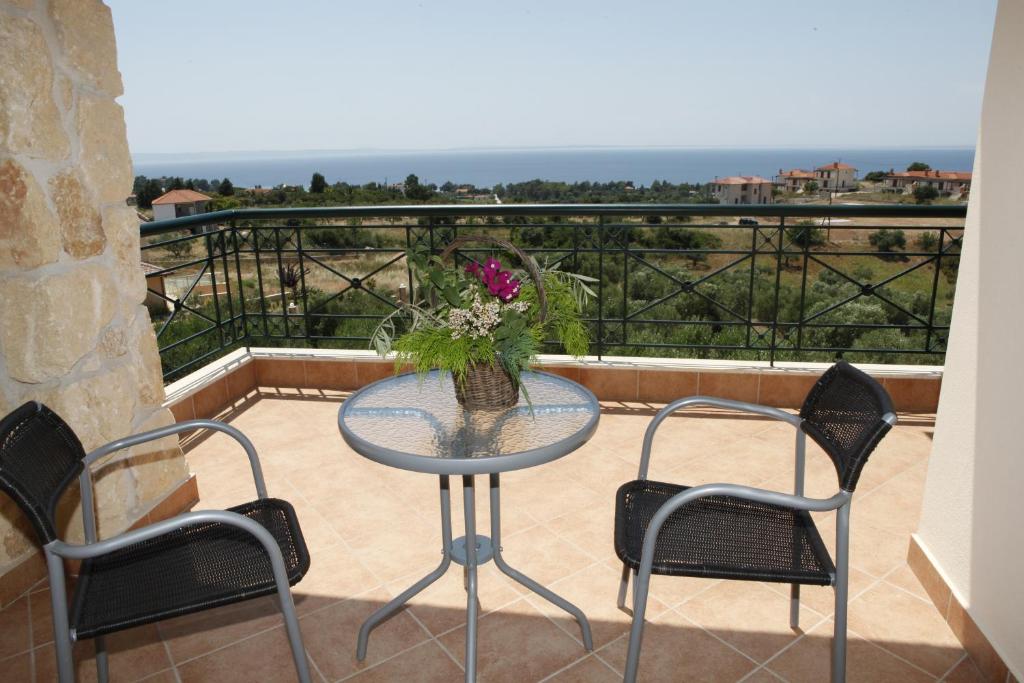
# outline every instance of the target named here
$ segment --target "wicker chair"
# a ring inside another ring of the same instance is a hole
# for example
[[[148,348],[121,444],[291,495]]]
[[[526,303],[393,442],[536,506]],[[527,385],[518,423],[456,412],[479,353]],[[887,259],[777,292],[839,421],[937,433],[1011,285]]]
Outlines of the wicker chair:
[[[43,548],[48,568],[59,679],[63,683],[75,680],[72,641],[91,638],[95,640],[98,680],[107,681],[108,673],[104,636],[119,630],[275,593],[282,611],[299,679],[305,683],[310,677],[290,589],[309,569],[309,555],[291,504],[268,497],[255,449],[243,434],[229,425],[209,420],[193,420],[135,435],[106,445],[86,455],[78,438],[64,421],[42,404],[30,401],[0,421],[0,489],[9,495],[28,516]],[[242,445],[250,461],[259,499],[230,509],[192,512],[98,541],[89,464],[113,452],[198,427],[227,433]],[[63,493],[77,477],[80,483],[85,544],[70,544],[58,538],[56,510]],[[64,560],[81,560],[69,610],[65,580]]]
[[[623,609],[631,571],[634,575],[633,617],[625,675],[626,682],[636,681],[650,578],[651,574],[791,583],[790,625],[798,627],[799,587],[804,584],[833,586],[835,606],[831,675],[833,683],[845,681],[850,504],[860,473],[872,450],[897,421],[889,396],[877,381],[845,362],[838,362],[819,379],[808,395],[798,416],[774,408],[702,396],[683,398],[668,405],[650,422],[644,438],[638,479],[624,484],[616,494],[615,549],[624,566],[617,605]],[[650,481],[646,478],[654,434],[662,421],[677,410],[697,405],[722,407],[749,412],[790,423],[796,428],[794,494],[789,494],[730,484],[711,484],[693,487]],[[806,435],[810,435],[832,459],[838,475],[839,492],[826,500],[803,496]],[[835,563],[829,555],[808,512],[837,511]]]

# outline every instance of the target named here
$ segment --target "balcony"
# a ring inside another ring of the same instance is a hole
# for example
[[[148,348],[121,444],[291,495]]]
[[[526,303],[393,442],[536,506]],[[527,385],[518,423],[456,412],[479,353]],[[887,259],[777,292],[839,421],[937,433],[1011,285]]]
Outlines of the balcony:
[[[322,680],[460,680],[464,637],[465,593],[456,571],[414,600],[410,608],[374,632],[366,664],[356,664],[354,653],[357,626],[368,614],[436,564],[440,539],[435,478],[387,468],[358,456],[343,443],[336,427],[337,411],[348,392],[315,387],[283,387],[257,380],[257,361],[250,360],[230,372],[225,384],[238,388],[257,382],[215,413],[250,435],[260,453],[270,493],[295,503],[314,558],[311,572],[295,589],[307,650]],[[604,401],[598,434],[584,448],[551,465],[506,475],[503,544],[510,561],[578,604],[591,617],[596,653],[586,657],[575,624],[486,565],[481,575],[480,680],[620,680],[630,617],[614,608],[620,566],[611,546],[615,486],[635,476],[641,439],[656,403]],[[852,544],[850,680],[983,680],[906,562],[910,535],[917,525],[933,426],[930,415],[904,414],[901,424],[872,457],[858,490]],[[651,680],[827,680],[832,594],[828,588],[805,588],[800,632],[788,629],[788,587],[661,577],[654,582],[643,669]],[[276,607],[266,599],[132,630],[114,640],[111,668],[128,678],[195,680],[292,680],[294,673]],[[782,490],[791,487],[792,435],[788,426],[709,409],[671,418],[654,445],[651,478],[696,484],[724,480]],[[219,435],[199,442],[186,441],[187,459],[198,484],[199,508],[222,507],[252,498],[249,465],[233,442]],[[0,614],[7,651],[19,652],[4,665],[28,667],[33,658],[38,676],[53,666],[44,583]],[[823,452],[811,450],[808,463],[808,494],[829,496],[835,489],[835,473]],[[90,643],[82,645],[82,676],[91,673]],[[831,523],[822,514],[822,537],[830,539]],[[462,518],[457,499],[453,517]]]

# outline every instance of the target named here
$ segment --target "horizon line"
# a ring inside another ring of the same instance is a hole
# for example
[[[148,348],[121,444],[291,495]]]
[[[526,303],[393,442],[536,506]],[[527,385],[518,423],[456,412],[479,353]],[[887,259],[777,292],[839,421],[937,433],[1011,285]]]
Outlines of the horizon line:
[[[381,148],[375,147],[353,148],[230,150],[166,152],[130,151],[131,156],[173,157],[178,156],[260,155],[379,154],[495,152],[568,151],[596,151],[600,150],[619,151],[642,150],[837,150],[845,151],[862,150],[903,150],[974,149],[976,144],[939,144],[935,145],[849,145],[845,146],[823,145],[579,145],[502,147],[498,146],[431,148]]]

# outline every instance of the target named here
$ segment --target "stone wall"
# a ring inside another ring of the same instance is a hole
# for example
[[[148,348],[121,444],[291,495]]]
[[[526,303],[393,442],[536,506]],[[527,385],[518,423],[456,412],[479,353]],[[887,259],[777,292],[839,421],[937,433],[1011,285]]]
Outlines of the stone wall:
[[[0,0],[0,199],[0,416],[28,400],[41,400],[70,422],[88,450],[118,437],[171,423],[174,419],[162,405],[164,393],[156,342],[144,301],[145,282],[140,263],[138,222],[125,199],[131,192],[132,174],[122,109],[115,100],[122,92],[110,9],[97,0]],[[102,537],[125,529],[188,478],[187,467],[176,440],[171,438],[114,457],[98,471],[96,487]],[[0,577],[34,556],[36,541],[21,513],[6,496],[0,493]],[[80,519],[73,494],[66,502],[67,538],[81,538]]]

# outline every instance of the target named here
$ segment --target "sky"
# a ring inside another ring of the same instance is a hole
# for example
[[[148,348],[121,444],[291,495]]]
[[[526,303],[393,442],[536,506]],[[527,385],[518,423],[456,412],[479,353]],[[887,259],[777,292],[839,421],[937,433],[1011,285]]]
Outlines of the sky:
[[[861,0],[854,2],[794,0],[638,0],[374,1],[266,0],[108,0],[115,24],[130,148],[135,153],[375,149],[404,150],[594,146],[867,147],[972,146],[975,142],[996,0]]]

